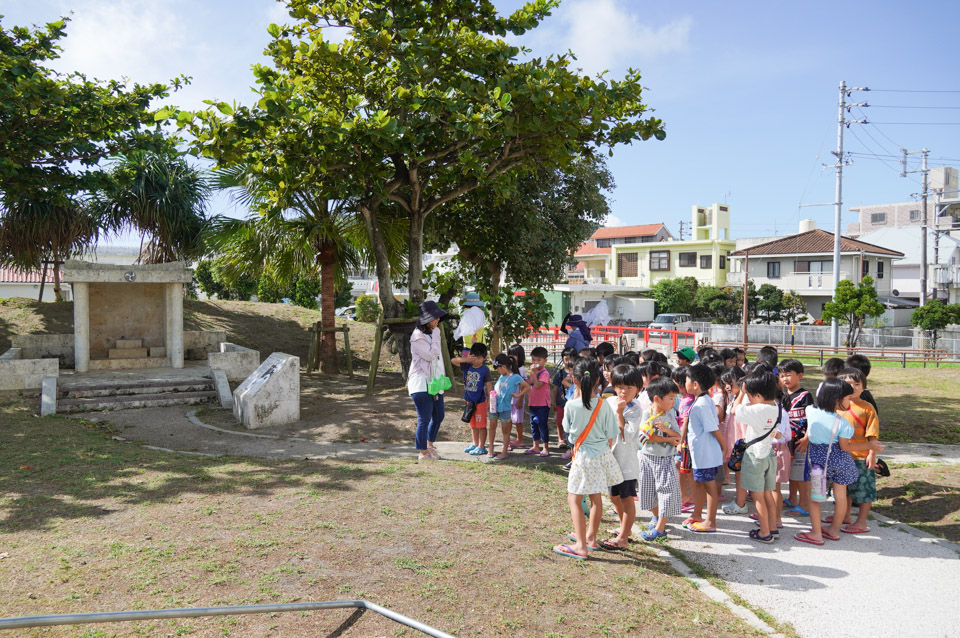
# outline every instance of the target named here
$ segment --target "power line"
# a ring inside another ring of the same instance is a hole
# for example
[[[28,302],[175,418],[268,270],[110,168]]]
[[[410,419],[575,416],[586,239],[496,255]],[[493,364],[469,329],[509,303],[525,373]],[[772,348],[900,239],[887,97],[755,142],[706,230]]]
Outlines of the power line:
[[[941,126],[960,126],[960,122],[870,122],[874,124],[893,125],[918,125]]]
[[[869,108],[880,108],[903,109],[926,109],[949,110],[956,110],[960,109],[960,106],[927,106],[913,105],[909,106],[905,105],[883,105],[869,104]]]
[[[869,92],[880,92],[903,93],[960,93],[960,90],[920,90],[898,89],[877,89],[869,88]]]

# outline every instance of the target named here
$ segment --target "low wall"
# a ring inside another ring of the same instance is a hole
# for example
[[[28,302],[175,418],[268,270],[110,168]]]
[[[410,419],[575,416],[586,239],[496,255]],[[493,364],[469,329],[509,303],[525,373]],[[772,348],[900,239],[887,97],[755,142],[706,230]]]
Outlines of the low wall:
[[[11,336],[12,346],[22,350],[22,359],[58,358],[60,368],[74,368],[74,334],[23,334]]]
[[[44,377],[57,377],[59,373],[59,367],[57,359],[26,359],[18,358],[20,354],[15,347],[0,356],[0,391],[37,390],[41,388]]]
[[[223,370],[229,382],[242,382],[260,366],[260,352],[227,342],[221,342],[219,352],[210,352],[207,356],[208,365],[213,370]]]
[[[220,353],[220,343],[226,342],[226,331],[184,331],[184,347],[185,359],[190,360],[207,360],[209,353]]]

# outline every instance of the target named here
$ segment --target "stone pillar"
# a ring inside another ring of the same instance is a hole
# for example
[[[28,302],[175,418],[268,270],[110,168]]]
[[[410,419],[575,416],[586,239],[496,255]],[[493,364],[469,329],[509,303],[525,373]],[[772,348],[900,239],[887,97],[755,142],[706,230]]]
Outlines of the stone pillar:
[[[173,368],[184,368],[184,341],[183,318],[183,283],[172,283],[167,286],[168,294],[168,312],[170,332],[170,343],[168,352]]]
[[[172,362],[172,337],[173,333],[172,314],[172,297],[171,292],[172,286],[168,284],[163,286],[164,298],[164,344],[167,356]]]
[[[89,284],[85,282],[76,282],[72,283],[74,302],[74,326],[75,348],[75,372],[87,372],[89,368],[90,346],[89,305]]]

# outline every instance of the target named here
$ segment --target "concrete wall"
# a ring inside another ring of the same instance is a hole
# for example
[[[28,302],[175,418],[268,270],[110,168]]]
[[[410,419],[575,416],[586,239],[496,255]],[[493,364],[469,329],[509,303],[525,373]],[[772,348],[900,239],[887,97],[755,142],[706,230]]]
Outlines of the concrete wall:
[[[37,335],[14,335],[10,337],[13,347],[23,349],[23,358],[28,359],[50,358],[54,357],[58,359],[60,368],[74,368],[74,334],[39,334]]]
[[[0,356],[0,391],[30,390],[41,389],[43,377],[55,377],[59,375],[59,367],[56,359],[23,359],[18,357],[22,354],[18,349],[14,348]]]
[[[228,380],[232,382],[242,382],[260,366],[260,352],[234,344],[225,342],[220,344],[220,352],[212,352],[207,355],[208,365],[213,370],[223,370]]]
[[[7,298],[20,297],[27,298],[34,301],[38,299],[40,283],[22,283],[6,282],[0,284],[0,298]],[[43,302],[55,302],[55,296],[52,281],[48,280],[44,290]],[[71,288],[69,284],[61,284],[67,300],[72,299]]]
[[[135,285],[115,283],[89,283],[90,311],[90,358],[107,358],[108,350],[115,347],[117,339],[142,339],[144,347],[165,347],[165,296],[163,284],[143,283]]]
[[[184,343],[185,359],[190,360],[207,360],[209,353],[220,353],[220,344],[227,341],[226,331],[184,331]]]

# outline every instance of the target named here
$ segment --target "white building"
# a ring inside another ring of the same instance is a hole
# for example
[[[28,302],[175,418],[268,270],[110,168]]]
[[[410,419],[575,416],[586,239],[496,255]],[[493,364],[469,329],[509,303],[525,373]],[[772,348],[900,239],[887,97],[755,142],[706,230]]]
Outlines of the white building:
[[[857,214],[857,221],[847,225],[847,236],[858,237],[880,229],[891,228],[920,227],[922,223],[922,206],[920,201],[851,207],[849,210]],[[928,187],[931,194],[928,199],[927,220],[929,226],[939,223],[940,228],[947,230],[960,230],[960,217],[951,217],[946,214],[939,215],[939,221],[935,208],[936,196],[939,192],[941,202],[947,203],[960,201],[960,187],[958,187],[958,170],[951,167],[939,167],[930,170]]]
[[[920,284],[922,259],[920,247],[921,227],[908,227],[906,228],[885,228],[862,235],[860,240],[884,246],[904,253],[904,258],[893,263],[891,277],[891,293],[893,297],[918,301],[921,295]],[[928,265],[927,282],[927,299],[936,297],[954,303],[960,300],[960,240],[946,233],[939,233],[939,241],[933,229],[928,229],[927,246],[927,261]]]
[[[834,234],[815,227],[813,220],[803,220],[800,224],[800,233],[738,249],[730,254],[732,271],[727,277],[727,286],[740,286],[744,285],[744,263],[749,255],[749,278],[758,288],[767,282],[785,291],[797,293],[804,299],[810,319],[819,318],[826,303],[832,300],[834,294],[833,275],[833,256]],[[872,277],[881,301],[891,302],[891,283],[893,261],[904,257],[902,252],[847,237],[841,237],[841,254],[839,279],[859,283],[866,274]]]

